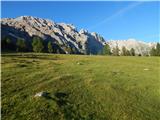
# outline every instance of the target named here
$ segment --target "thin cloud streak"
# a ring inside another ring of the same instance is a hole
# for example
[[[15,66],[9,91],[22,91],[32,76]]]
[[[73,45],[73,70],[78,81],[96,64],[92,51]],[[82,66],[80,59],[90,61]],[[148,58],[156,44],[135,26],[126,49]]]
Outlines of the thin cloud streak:
[[[109,21],[119,16],[120,15],[121,15],[136,7],[142,4],[144,2],[136,2],[134,3],[133,3],[129,5],[126,7],[125,7],[118,11],[114,14],[109,17],[106,18],[93,26],[88,29],[91,30]]]

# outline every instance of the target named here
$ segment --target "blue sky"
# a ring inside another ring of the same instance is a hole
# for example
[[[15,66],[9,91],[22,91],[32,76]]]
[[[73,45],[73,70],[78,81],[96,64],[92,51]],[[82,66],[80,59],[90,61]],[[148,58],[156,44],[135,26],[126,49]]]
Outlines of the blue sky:
[[[1,5],[2,5],[1,12],[1,17],[4,18],[13,18],[26,15],[33,16],[50,19],[56,22],[60,22],[71,23],[76,26],[78,30],[82,28],[86,29],[90,32],[96,32],[100,34],[107,40],[113,39],[114,40],[125,40],[131,38],[148,42],[154,41],[156,42],[160,40],[160,30],[159,32],[160,24],[160,18],[159,20],[160,14],[160,2],[124,2],[120,1],[114,2],[113,1],[107,2],[97,2],[99,1],[91,2],[54,2],[33,2],[29,1],[23,2],[11,2],[3,1]]]

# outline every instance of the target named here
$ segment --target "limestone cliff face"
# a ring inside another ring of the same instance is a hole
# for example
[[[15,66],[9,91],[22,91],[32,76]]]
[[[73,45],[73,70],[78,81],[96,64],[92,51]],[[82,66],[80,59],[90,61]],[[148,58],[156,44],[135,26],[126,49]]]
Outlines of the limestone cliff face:
[[[76,27],[71,24],[61,23],[57,23],[47,19],[45,19],[29,16],[20,16],[22,17],[12,18],[7,18],[1,19],[1,35],[2,39],[7,36],[11,37],[13,41],[17,39],[18,38],[22,38],[26,40],[27,42],[31,42],[32,38],[35,36],[41,37],[44,41],[48,41],[49,40],[58,45],[63,52],[63,53],[67,53],[69,52],[65,49],[68,48],[74,49],[75,53],[86,54],[96,54],[100,52],[105,44],[110,44],[108,45],[111,47],[111,51],[114,47],[118,46],[121,50],[124,45],[129,51],[132,48],[136,49],[135,50],[136,54],[140,54],[143,55],[148,54],[152,47],[155,47],[156,43],[147,43],[133,39],[123,40],[110,40],[106,42],[103,37],[98,34],[94,32],[90,33],[86,30],[82,29],[79,31],[77,31]]]
[[[103,37],[102,37],[96,33],[90,33],[86,30],[83,30],[83,29],[78,32],[76,29],[76,27],[71,24],[60,23],[56,23],[50,20],[44,19],[39,18],[30,16],[20,16],[22,17],[12,18],[7,18],[1,19],[1,26],[2,38],[8,36],[12,37],[13,39],[22,38],[26,40],[26,41],[30,41],[34,35],[42,38],[44,40],[51,40],[52,42],[57,44],[61,46],[61,49],[65,52],[63,53],[67,53],[67,51],[63,48],[67,47],[71,47],[69,48],[75,49],[76,53],[89,54],[97,54],[103,47],[104,41]]]
[[[129,51],[132,47],[133,48],[135,49],[135,53],[138,54],[145,55],[149,55],[149,53],[151,49],[152,48],[156,46],[156,43],[148,43],[140,41],[138,41],[134,39],[130,39],[126,40],[111,40],[105,43],[109,44],[109,45],[111,48],[112,49],[117,46],[119,47],[121,53],[121,51],[123,46],[125,46]]]

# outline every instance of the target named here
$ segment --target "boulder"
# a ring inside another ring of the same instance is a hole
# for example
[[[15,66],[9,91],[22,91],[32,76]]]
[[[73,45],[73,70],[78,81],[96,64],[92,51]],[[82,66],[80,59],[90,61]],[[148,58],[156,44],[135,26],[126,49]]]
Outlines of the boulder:
[[[37,93],[33,96],[36,97],[47,97],[48,95],[48,93],[44,91]]]

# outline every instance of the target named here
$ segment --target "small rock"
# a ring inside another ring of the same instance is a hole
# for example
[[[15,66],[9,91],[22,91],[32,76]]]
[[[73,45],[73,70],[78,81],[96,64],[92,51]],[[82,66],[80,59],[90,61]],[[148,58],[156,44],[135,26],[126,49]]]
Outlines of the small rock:
[[[47,92],[43,91],[42,92],[36,93],[34,97],[45,97],[49,94]]]
[[[78,65],[82,65],[82,63],[78,62],[77,63]]]
[[[143,70],[147,71],[150,69],[146,68]]]

